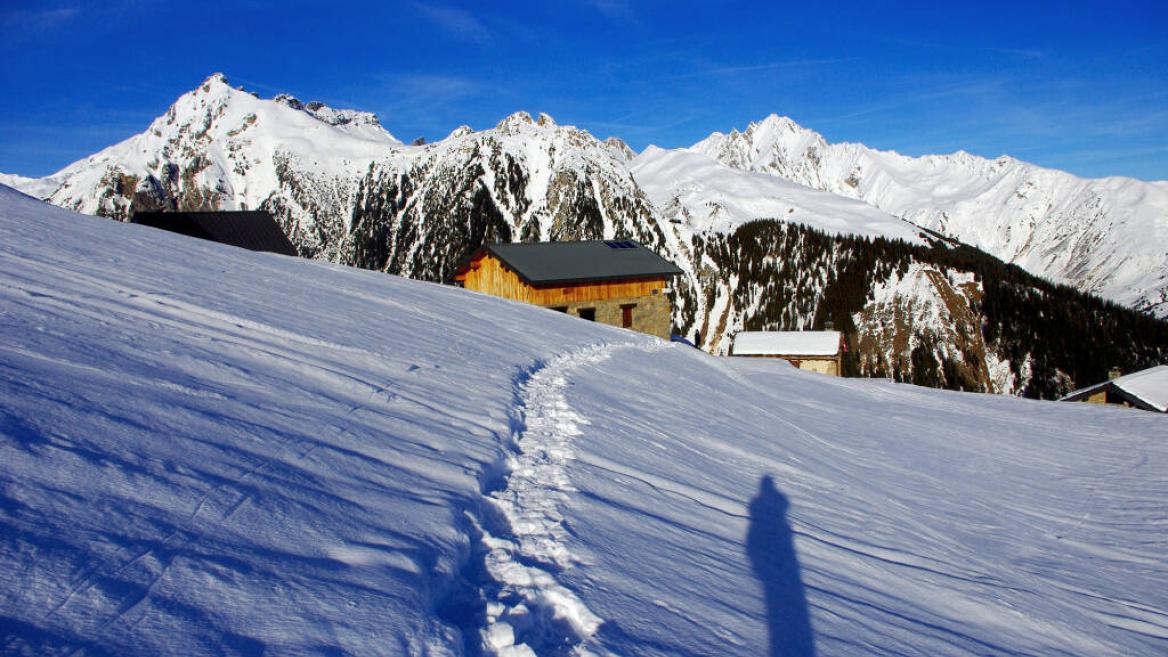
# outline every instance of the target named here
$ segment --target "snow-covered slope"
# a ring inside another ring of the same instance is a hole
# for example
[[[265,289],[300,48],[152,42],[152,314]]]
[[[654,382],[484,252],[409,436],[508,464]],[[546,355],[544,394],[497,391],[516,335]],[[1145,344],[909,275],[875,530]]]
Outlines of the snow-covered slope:
[[[703,154],[682,150],[666,150],[651,146],[631,162],[632,174],[658,208],[671,218],[698,231],[730,232],[742,223],[764,218],[770,218],[799,223],[833,234],[902,239],[911,243],[923,243],[916,228],[904,221],[863,203],[763,174],[750,172],[724,165]]]
[[[812,640],[818,655],[1160,655],[1168,641],[1168,486],[1164,416],[1145,412],[934,391],[873,381],[830,379],[770,362],[728,360],[530,306],[372,272],[233,249],[141,227],[79,216],[0,187],[0,644],[7,654],[59,654],[662,655],[807,655]]]
[[[861,200],[884,211],[955,238],[1040,275],[1160,316],[1168,316],[1168,191],[1163,184],[1116,177],[1090,180],[1005,157],[989,160],[962,152],[913,158],[852,143],[829,144],[822,136],[786,118],[772,115],[741,132],[715,133],[690,148],[733,168],[775,175],[789,181]]]
[[[342,236],[357,183],[372,161],[402,145],[381,127],[375,115],[349,110],[336,110],[316,102],[305,104],[286,94],[266,101],[230,86],[224,76],[215,73],[193,91],[183,95],[144,132],[79,161],[38,182],[39,187],[20,186],[27,191],[52,189],[44,198],[57,205],[86,213],[125,219],[136,209],[270,209],[282,222],[294,241],[308,253],[322,250]]]
[[[37,198],[47,198],[60,184],[50,177],[42,178],[30,178],[18,175],[0,173],[0,185],[4,185],[10,187]]]

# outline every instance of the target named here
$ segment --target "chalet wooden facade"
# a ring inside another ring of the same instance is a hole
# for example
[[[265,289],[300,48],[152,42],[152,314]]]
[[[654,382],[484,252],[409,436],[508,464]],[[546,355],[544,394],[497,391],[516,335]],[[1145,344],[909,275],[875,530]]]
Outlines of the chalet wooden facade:
[[[845,348],[842,335],[839,331],[829,330],[827,331],[742,331],[735,336],[731,352],[731,356],[761,358],[776,358],[786,360],[799,369],[817,372],[834,376],[842,376],[842,354]]]
[[[520,244],[497,244],[484,246],[461,263],[452,278],[455,283],[469,289],[513,300],[546,307],[586,319],[642,332],[668,339],[671,332],[671,305],[667,292],[670,279],[681,272],[678,268],[638,243],[627,240],[611,241],[552,242]]]

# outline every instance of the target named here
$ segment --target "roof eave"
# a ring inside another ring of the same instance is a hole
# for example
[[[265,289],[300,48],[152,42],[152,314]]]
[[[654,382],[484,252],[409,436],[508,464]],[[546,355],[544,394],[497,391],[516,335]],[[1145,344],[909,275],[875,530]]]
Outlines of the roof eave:
[[[553,279],[547,279],[536,281],[531,280],[518,271],[512,268],[523,280],[534,287],[545,287],[561,285],[598,282],[618,280],[645,280],[674,277],[682,272],[665,272],[630,275],[616,275]]]
[[[732,356],[771,357],[789,359],[803,359],[826,358],[839,358],[842,354],[841,350],[833,353],[813,354],[770,353],[742,353],[732,352]]]
[[[1096,393],[1105,390],[1113,393],[1138,409],[1156,412],[1168,412],[1168,410],[1157,407],[1147,401],[1116,384],[1112,381],[1105,381],[1073,392],[1063,397],[1058,401],[1079,401]]]

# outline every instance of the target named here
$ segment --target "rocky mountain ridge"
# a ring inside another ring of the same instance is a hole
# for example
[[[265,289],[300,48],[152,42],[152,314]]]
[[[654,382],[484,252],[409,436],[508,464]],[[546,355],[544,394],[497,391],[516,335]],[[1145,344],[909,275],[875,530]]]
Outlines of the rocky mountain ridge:
[[[961,151],[948,155],[930,155],[914,158],[853,143],[832,143],[788,118],[772,115],[740,132],[714,133],[689,149],[737,169],[768,174],[816,189],[859,200],[922,227],[950,236],[1035,274],[1161,317],[1168,317],[1168,190],[1165,183],[1150,183],[1127,178],[1082,179],[1065,172],[1040,167],[1005,156],[990,160]]]
[[[125,221],[137,209],[266,209],[274,215],[302,255],[427,280],[444,281],[462,256],[486,241],[636,238],[676,263],[685,273],[672,284],[675,331],[687,336],[699,331],[706,349],[725,354],[732,335],[742,329],[817,328],[830,320],[848,330],[853,372],[965,389],[1048,396],[1095,374],[1101,365],[1082,368],[1060,361],[1035,369],[1022,364],[1045,357],[1044,345],[1005,348],[978,334],[985,319],[978,304],[985,275],[1009,278],[992,268],[933,261],[923,249],[947,243],[897,214],[819,188],[831,178],[812,161],[771,158],[772,168],[761,164],[783,139],[747,158],[762,141],[756,128],[750,139],[709,140],[690,150],[649,149],[638,155],[619,139],[598,140],[586,131],[557,124],[549,115],[516,112],[485,131],[461,126],[440,142],[406,146],[386,132],[375,115],[303,102],[286,94],[264,101],[215,75],[181,98],[146,131],[40,180],[10,179],[17,185],[64,207]],[[1159,352],[1134,351],[1113,357],[1134,368]],[[814,133],[796,131],[785,126],[818,150]],[[805,180],[780,180],[776,163],[791,164],[780,173]],[[1032,385],[1034,376],[1057,381],[1054,386]]]

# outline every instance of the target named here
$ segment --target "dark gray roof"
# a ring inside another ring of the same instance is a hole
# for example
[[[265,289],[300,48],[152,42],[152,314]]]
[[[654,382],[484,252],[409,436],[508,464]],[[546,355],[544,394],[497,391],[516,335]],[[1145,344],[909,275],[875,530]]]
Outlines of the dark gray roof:
[[[294,256],[299,254],[268,211],[226,211],[222,212],[136,212],[130,222],[256,251],[262,251]]]
[[[629,240],[508,243],[487,245],[482,249],[492,254],[532,285],[665,276],[670,276],[682,273],[680,269],[639,243]]]

